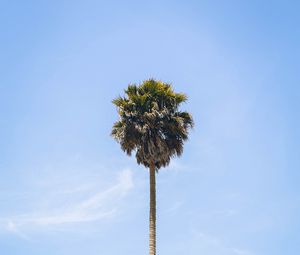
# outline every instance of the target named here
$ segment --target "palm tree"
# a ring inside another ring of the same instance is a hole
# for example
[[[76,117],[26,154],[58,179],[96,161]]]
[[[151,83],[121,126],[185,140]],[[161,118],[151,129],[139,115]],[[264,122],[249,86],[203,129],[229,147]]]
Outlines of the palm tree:
[[[119,97],[112,101],[117,107],[120,119],[113,126],[111,134],[120,144],[123,151],[130,155],[134,152],[136,157],[137,163],[149,168],[150,178],[150,206],[149,229],[149,255],[156,255],[156,197],[155,176],[159,169],[168,165],[172,157],[181,155],[183,151],[183,143],[188,137],[188,131],[193,125],[193,120],[191,115],[187,112],[183,111],[179,111],[179,105],[187,100],[186,95],[174,92],[171,85],[154,79],[144,80],[140,85],[129,85],[125,92],[125,97]]]

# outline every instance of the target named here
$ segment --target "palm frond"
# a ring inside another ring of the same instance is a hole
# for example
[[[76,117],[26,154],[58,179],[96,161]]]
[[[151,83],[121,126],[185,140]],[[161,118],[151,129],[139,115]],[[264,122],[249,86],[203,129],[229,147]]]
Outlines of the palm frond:
[[[181,103],[187,101],[187,96],[182,93],[175,93],[171,85],[154,79],[147,79],[139,85],[129,85],[125,92],[126,96],[117,98],[112,102],[117,106],[120,120],[113,125],[111,134],[120,144],[123,151],[130,155],[135,151],[136,158],[138,163],[148,167],[153,161],[157,170],[168,165],[172,157],[181,155],[183,151],[183,146],[184,142],[188,137],[188,130],[194,126],[192,116],[187,112],[177,110]]]

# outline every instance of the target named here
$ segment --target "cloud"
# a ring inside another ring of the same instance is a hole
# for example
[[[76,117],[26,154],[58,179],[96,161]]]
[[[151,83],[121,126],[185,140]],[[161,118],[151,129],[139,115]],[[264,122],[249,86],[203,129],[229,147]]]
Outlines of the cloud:
[[[9,220],[7,223],[6,228],[6,230],[12,233],[13,233],[18,236],[22,238],[23,239],[29,240],[29,237],[20,231],[17,227],[15,223]]]
[[[120,172],[116,181],[107,188],[103,190],[94,193],[83,199],[78,199],[69,203],[68,201],[70,194],[65,193],[64,202],[65,206],[55,207],[56,206],[51,207],[46,211],[32,210],[31,212],[14,216],[0,218],[0,226],[5,227],[3,229],[20,237],[27,239],[27,237],[24,233],[24,231],[31,231],[33,230],[38,231],[46,228],[48,229],[75,224],[80,224],[99,221],[105,219],[113,217],[117,212],[121,201],[134,186],[132,178],[132,170],[127,169]],[[84,188],[78,192],[87,192]],[[79,198],[86,194],[80,194]]]

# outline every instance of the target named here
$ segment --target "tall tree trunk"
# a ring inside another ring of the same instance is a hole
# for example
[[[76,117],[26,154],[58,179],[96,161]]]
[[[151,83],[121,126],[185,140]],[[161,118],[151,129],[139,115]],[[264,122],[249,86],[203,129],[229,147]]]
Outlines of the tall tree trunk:
[[[156,255],[156,185],[155,176],[156,172],[155,171],[155,167],[154,163],[152,163],[149,168],[150,176],[150,206],[149,225],[149,254],[152,255]]]

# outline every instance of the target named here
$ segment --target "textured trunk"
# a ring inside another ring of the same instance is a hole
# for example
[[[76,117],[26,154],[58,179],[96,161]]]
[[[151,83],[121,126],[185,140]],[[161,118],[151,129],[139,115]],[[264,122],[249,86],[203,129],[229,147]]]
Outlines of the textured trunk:
[[[151,164],[149,169],[150,175],[150,206],[149,225],[149,254],[152,255],[156,255],[156,193],[155,168],[154,164]]]

